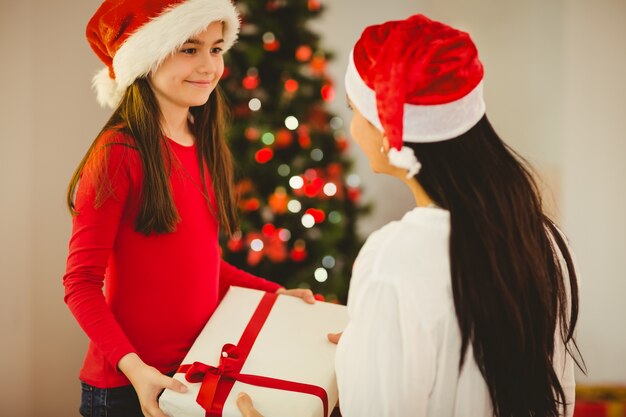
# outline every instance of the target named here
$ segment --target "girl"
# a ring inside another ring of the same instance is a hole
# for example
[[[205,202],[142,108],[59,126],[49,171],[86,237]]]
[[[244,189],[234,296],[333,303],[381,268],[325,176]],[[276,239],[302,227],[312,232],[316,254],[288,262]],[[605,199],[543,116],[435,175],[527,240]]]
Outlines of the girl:
[[[231,47],[237,37],[239,19],[229,0],[156,1],[152,0],[105,0],[87,25],[87,37],[94,51],[107,66],[93,79],[100,103],[116,108],[78,167],[69,185],[68,203],[74,219],[64,283],[66,303],[91,340],[80,375],[83,391],[80,413],[84,416],[164,416],[157,406],[157,396],[165,387],[184,392],[184,385],[165,375],[173,373],[231,284],[297,296],[311,303],[315,301],[309,290],[285,290],[278,285],[243,272],[221,260],[218,242],[219,226],[231,234],[236,227],[231,158],[225,139],[226,109],[218,84],[224,70],[223,53]]]
[[[486,117],[482,91],[483,68],[469,35],[418,14],[402,21],[393,21],[367,28],[352,50],[346,77],[346,89],[353,116],[350,132],[369,159],[372,169],[404,181],[414,197],[416,208],[372,234],[362,248],[354,266],[348,301],[350,320],[342,335],[329,335],[330,340],[337,343],[336,366],[341,412],[344,417],[425,416],[487,417],[572,416],[574,401],[574,332],[578,311],[577,278],[565,239],[551,220],[543,213],[537,188],[528,169],[496,133]],[[239,404],[244,416],[255,415],[250,398],[242,394]]]

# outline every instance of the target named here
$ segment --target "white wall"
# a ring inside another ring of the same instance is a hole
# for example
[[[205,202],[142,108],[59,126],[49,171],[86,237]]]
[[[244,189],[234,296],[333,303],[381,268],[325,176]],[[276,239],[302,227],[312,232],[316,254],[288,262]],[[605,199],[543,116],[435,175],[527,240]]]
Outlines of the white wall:
[[[315,26],[323,31],[325,44],[338,54],[330,69],[337,83],[336,110],[348,121],[342,79],[349,50],[364,26],[420,11],[471,32],[486,66],[486,94],[489,116],[503,137],[539,168],[554,189],[562,220],[576,250],[583,282],[579,341],[590,369],[588,381],[626,381],[623,358],[626,354],[625,252],[626,212],[626,165],[620,160],[625,153],[626,80],[621,73],[626,66],[626,3],[622,0],[568,0],[512,2],[489,0],[441,0],[368,2],[360,0],[327,0],[328,12]],[[73,169],[109,113],[99,109],[89,87],[91,75],[101,66],[84,41],[84,26],[99,2],[23,0],[16,2],[0,1],[0,49],[4,65],[0,66],[0,298],[0,368],[5,372],[0,385],[0,416],[76,415],[79,396],[77,376],[87,341],[63,303],[62,280],[71,221],[64,207],[65,188]],[[402,215],[413,202],[401,184],[372,174],[360,153],[352,146],[368,199],[384,191],[395,202],[377,205],[375,213],[360,226],[366,232]]]
[[[565,12],[565,34],[566,43],[564,58],[564,126],[560,144],[563,178],[563,220],[576,252],[581,275],[581,308],[579,334],[580,347],[585,356],[589,370],[589,381],[626,381],[626,223],[626,82],[624,75],[626,64],[626,3],[622,0],[607,0],[592,2],[577,0]]]
[[[32,43],[31,25],[27,17],[30,9],[30,0],[0,5],[0,52],[4,64],[8,61],[13,65],[3,65],[0,80],[1,104],[0,109],[0,306],[0,367],[3,371],[3,380],[0,384],[0,414],[21,417],[29,416],[32,411],[26,387],[31,383],[32,337],[32,298],[30,292],[32,285],[32,261],[30,249],[32,241],[32,199],[30,185],[34,175],[32,156],[33,145],[31,124],[32,118],[32,96],[29,48]],[[22,39],[19,47],[12,43],[12,39]]]
[[[84,37],[85,24],[97,6],[96,2],[22,0],[18,2],[0,2],[0,48],[2,59],[0,82],[0,182],[2,186],[0,223],[1,297],[0,306],[1,342],[0,367],[4,375],[0,384],[0,416],[76,416],[81,391],[77,376],[84,354],[87,340],[64,304],[61,278],[64,271],[70,227],[70,217],[64,205],[64,193],[71,174],[107,115],[105,111],[99,109],[90,90],[90,78],[99,66]]]

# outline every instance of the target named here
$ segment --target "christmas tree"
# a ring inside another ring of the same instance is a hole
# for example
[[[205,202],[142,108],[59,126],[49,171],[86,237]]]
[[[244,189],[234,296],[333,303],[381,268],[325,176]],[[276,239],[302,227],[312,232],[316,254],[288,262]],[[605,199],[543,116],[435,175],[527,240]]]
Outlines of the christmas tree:
[[[326,71],[327,61],[333,57],[321,48],[319,36],[308,29],[306,23],[323,12],[319,0],[240,0],[235,2],[243,20],[238,44],[226,54],[226,70],[221,84],[233,110],[233,125],[229,137],[237,169],[237,189],[239,197],[240,229],[231,239],[224,238],[222,244],[225,259],[247,271],[275,281],[289,288],[304,287],[325,295],[327,299],[345,302],[353,261],[362,242],[356,234],[355,221],[367,208],[360,201],[361,193],[358,176],[349,173],[351,162],[345,152],[348,145],[347,133],[343,121],[326,110],[326,104],[334,99],[334,86]]]

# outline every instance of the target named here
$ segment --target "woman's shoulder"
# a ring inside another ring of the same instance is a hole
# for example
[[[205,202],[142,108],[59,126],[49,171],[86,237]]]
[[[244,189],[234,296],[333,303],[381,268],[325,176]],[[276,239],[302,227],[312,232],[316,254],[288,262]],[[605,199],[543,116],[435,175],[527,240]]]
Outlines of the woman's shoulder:
[[[407,245],[438,238],[448,239],[450,228],[450,221],[449,212],[443,209],[418,207],[408,212],[399,220],[391,221],[372,233],[371,233],[366,242],[371,242],[375,244],[383,244],[392,247]]]
[[[362,249],[357,260],[362,266],[366,266],[370,276],[380,279],[402,282],[409,281],[413,284],[417,284],[421,279],[429,282],[440,277],[445,281],[446,273],[449,269],[449,215],[447,211],[439,209],[436,211],[419,208],[408,213],[400,220],[390,222],[370,235]]]

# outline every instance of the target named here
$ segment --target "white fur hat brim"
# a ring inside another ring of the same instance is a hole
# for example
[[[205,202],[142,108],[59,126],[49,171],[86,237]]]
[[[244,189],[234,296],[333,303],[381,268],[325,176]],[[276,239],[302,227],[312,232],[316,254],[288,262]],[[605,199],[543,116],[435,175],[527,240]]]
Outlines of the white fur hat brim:
[[[126,90],[136,79],[147,75],[158,68],[163,61],[190,38],[205,30],[211,22],[220,21],[224,23],[224,51],[228,50],[236,41],[240,25],[238,14],[233,4],[228,0],[188,0],[167,9],[162,13],[142,26],[123,43],[113,58],[113,68],[115,75],[115,79],[110,78],[108,68],[104,68],[94,76],[92,84],[97,94],[98,102],[103,106],[114,108],[119,104]]]

